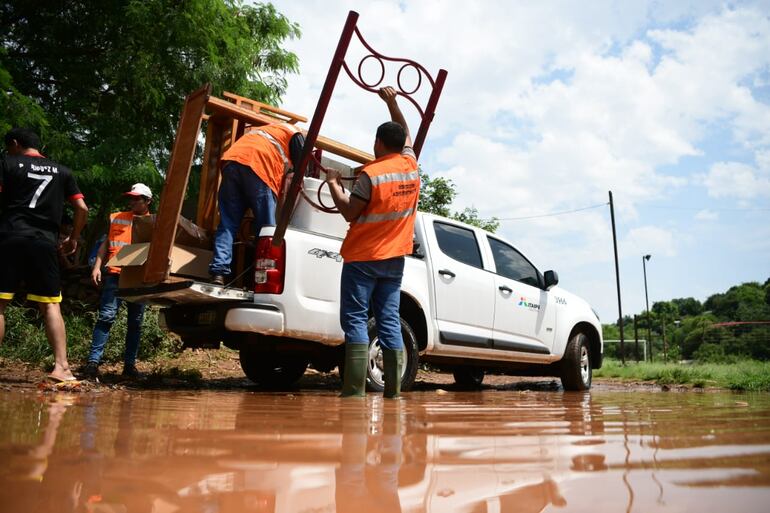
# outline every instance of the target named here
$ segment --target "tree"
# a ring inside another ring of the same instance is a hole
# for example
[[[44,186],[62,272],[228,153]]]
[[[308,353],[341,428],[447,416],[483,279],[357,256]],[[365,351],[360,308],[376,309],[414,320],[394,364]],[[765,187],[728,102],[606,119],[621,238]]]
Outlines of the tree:
[[[89,203],[98,205],[101,219],[112,209],[117,191],[124,190],[133,182],[142,180],[159,190],[185,94],[210,81],[216,95],[225,89],[263,102],[276,103],[286,88],[285,74],[298,71],[297,56],[280,48],[285,39],[300,36],[299,28],[268,4],[244,5],[240,0],[117,0],[98,2],[83,0],[39,0],[35,2],[4,2],[0,4],[0,26],[4,27],[0,55],[0,84],[12,83],[11,94],[0,100],[0,119],[11,119],[38,128],[44,137],[46,153],[73,168]],[[26,109],[30,113],[25,120],[21,114]]]
[[[679,316],[691,316],[700,315],[703,311],[703,306],[701,302],[691,297],[686,298],[681,298],[670,300],[677,308]]]
[[[770,307],[766,301],[766,291],[758,282],[748,282],[731,288],[723,294],[715,294],[709,297],[704,304],[704,308],[713,312],[720,321],[765,321],[770,320]]]
[[[46,130],[48,126],[48,121],[42,108],[33,100],[19,92],[14,85],[10,73],[3,67],[2,58],[4,50],[0,47],[0,114],[0,134],[4,134],[10,129],[17,126],[27,127],[34,126],[40,131]]]
[[[461,212],[451,212],[450,206],[457,194],[454,183],[449,179],[441,177],[431,178],[420,169],[421,188],[418,206],[418,210],[458,220],[494,233],[499,226],[498,218],[484,219],[479,217],[476,207],[467,207]]]

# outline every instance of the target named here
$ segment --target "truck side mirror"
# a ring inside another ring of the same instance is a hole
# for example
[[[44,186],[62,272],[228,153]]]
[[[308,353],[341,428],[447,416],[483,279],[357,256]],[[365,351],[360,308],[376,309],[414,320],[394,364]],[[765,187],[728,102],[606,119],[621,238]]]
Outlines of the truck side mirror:
[[[553,287],[558,284],[559,280],[557,272],[552,270],[549,270],[544,273],[545,290],[549,290]]]

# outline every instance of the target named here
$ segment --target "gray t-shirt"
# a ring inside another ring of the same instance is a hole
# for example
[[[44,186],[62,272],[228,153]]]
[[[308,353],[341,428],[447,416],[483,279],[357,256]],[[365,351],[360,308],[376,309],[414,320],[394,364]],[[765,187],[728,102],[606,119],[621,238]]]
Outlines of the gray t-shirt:
[[[361,172],[358,177],[350,194],[359,198],[367,202],[369,202],[371,198],[371,193],[372,185],[370,177],[365,173]],[[405,146],[400,155],[412,157],[416,160],[416,154],[411,146]]]

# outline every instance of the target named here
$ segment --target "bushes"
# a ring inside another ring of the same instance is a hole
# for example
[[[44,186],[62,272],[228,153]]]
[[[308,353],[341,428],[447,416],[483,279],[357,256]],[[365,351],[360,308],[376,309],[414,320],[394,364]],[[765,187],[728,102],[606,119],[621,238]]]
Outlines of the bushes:
[[[36,308],[23,305],[11,304],[5,309],[6,333],[3,343],[0,347],[0,356],[24,361],[35,364],[53,365],[53,355],[45,333],[43,321]],[[85,362],[88,355],[97,311],[85,304],[64,299],[62,308],[67,334],[68,356],[71,363]],[[157,307],[148,307],[145,314],[139,353],[139,360],[151,360],[159,357],[172,355],[181,351],[181,344],[176,338],[162,330],[158,323],[159,311]],[[122,307],[112,328],[103,358],[104,362],[122,361],[125,346],[126,322],[126,309]]]

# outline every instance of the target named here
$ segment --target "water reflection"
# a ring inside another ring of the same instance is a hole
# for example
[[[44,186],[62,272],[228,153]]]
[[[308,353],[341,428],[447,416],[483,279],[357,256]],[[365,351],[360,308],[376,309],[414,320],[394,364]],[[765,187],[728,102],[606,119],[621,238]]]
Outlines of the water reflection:
[[[341,416],[341,428],[340,465],[335,471],[335,495],[336,511],[340,513],[359,512],[362,504],[371,505],[368,510],[372,512],[401,512],[399,492],[399,473],[402,457],[402,434],[400,429],[402,418],[402,403],[390,401],[384,406],[381,401],[371,409],[354,406]],[[376,421],[381,415],[382,421],[381,426],[377,425]]]
[[[299,395],[240,393],[140,393],[114,392],[97,395],[44,395],[3,393],[0,410],[0,472],[0,511],[217,512],[536,512],[553,510],[640,511],[675,509],[762,511],[770,495],[770,399],[766,396],[737,396],[729,394],[528,393],[524,392],[448,393],[414,393],[397,402],[369,396],[365,401],[343,401],[325,392]]]

